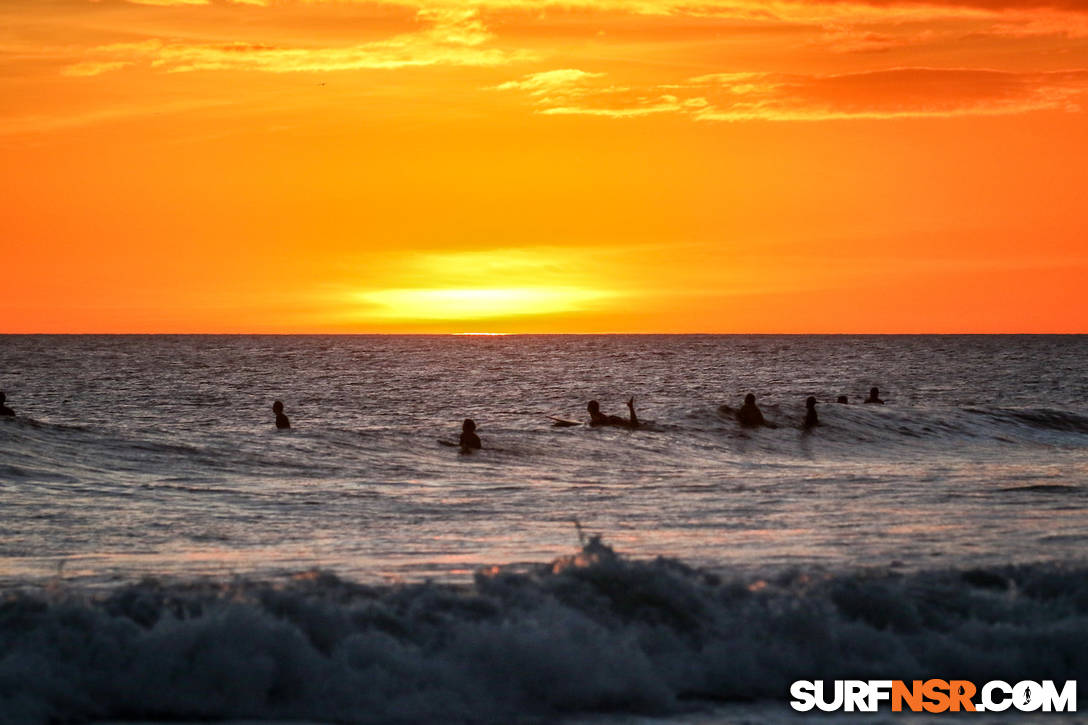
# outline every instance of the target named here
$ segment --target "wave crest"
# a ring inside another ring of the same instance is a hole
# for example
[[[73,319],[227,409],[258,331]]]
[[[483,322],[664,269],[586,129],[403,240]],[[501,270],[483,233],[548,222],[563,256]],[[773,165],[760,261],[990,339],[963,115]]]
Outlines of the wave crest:
[[[318,571],[279,584],[242,579],[226,583],[161,584],[150,580],[99,596],[70,592],[9,595],[0,606],[0,723],[38,723],[109,718],[207,719],[222,718],[312,719],[356,723],[441,721],[471,723],[509,722],[587,712],[669,713],[689,707],[690,701],[786,700],[789,683],[797,679],[869,678],[1082,679],[1088,674],[1088,567],[1050,564],[898,575],[888,570],[843,574],[796,571],[768,579],[722,577],[667,559],[630,562],[596,540],[576,555],[520,572],[502,566],[479,572],[469,587],[426,584],[395,587],[364,586]]]

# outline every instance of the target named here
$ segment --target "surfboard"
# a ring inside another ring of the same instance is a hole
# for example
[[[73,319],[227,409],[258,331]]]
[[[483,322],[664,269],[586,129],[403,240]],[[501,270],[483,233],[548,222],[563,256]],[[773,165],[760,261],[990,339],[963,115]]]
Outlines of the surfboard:
[[[553,421],[552,425],[556,427],[562,427],[579,426],[583,424],[577,421],[573,421],[549,415],[548,418]]]

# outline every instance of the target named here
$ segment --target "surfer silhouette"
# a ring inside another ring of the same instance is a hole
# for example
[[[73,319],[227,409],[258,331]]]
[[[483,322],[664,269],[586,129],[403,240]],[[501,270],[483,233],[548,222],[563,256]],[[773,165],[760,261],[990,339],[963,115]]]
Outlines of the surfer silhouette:
[[[806,414],[803,425],[807,430],[820,424],[816,410],[816,398],[810,395],[806,400]]]
[[[290,422],[288,418],[284,413],[284,405],[281,400],[276,400],[271,408],[276,416],[275,423],[277,429],[287,429],[291,428]]]
[[[869,393],[869,397],[864,400],[864,403],[869,404],[884,404],[884,401],[879,396],[879,391],[878,387],[873,386]]]
[[[756,399],[754,394],[750,393],[746,395],[743,406],[736,413],[737,420],[743,427],[755,427],[764,426],[773,427],[768,424],[759,408],[756,404]]]
[[[9,407],[5,404],[6,398],[6,394],[2,391],[0,391],[0,416],[9,417],[15,416],[14,410]]]
[[[615,415],[606,415],[601,412],[599,402],[595,400],[591,400],[587,405],[587,410],[590,415],[590,426],[620,426],[633,428],[637,428],[640,424],[636,414],[633,401],[633,396],[627,402],[627,406],[630,413],[630,419]]]
[[[465,419],[462,426],[459,443],[462,450],[466,452],[472,450],[481,449],[482,445],[479,436],[475,433],[476,427],[474,420],[470,419]]]

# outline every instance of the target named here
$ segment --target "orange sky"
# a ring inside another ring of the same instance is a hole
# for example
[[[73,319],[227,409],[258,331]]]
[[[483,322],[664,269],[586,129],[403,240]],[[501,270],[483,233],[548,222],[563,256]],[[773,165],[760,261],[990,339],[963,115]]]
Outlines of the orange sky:
[[[1,332],[1088,332],[1088,0],[829,1],[677,0],[399,0],[393,3],[340,0],[8,0],[0,5],[0,240],[4,263]]]

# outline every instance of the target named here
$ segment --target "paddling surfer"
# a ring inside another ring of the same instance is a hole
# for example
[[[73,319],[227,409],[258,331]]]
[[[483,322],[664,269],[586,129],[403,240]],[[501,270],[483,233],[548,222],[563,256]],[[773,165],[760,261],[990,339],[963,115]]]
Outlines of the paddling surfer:
[[[470,419],[465,419],[462,426],[462,431],[460,435],[459,444],[463,452],[468,452],[472,450],[477,450],[482,448],[482,444],[479,436],[475,433],[476,427],[474,420]]]
[[[754,394],[750,393],[745,396],[744,403],[740,409],[736,411],[736,417],[741,426],[746,427],[759,427],[763,426],[772,427],[765,419],[760,409],[756,404],[756,398]]]
[[[615,415],[606,415],[600,411],[600,406],[598,401],[592,399],[587,405],[587,410],[590,415],[590,426],[617,426],[633,428],[638,428],[640,424],[633,403],[633,396],[627,402],[627,406],[630,413],[630,419]]]
[[[276,400],[273,405],[272,409],[275,415],[275,422],[276,428],[282,430],[291,428],[290,421],[284,412],[284,405],[282,401]]]

